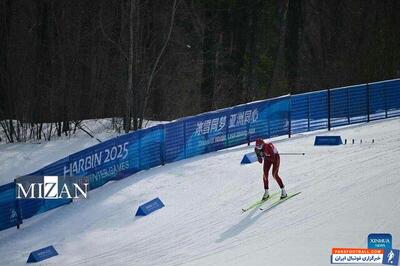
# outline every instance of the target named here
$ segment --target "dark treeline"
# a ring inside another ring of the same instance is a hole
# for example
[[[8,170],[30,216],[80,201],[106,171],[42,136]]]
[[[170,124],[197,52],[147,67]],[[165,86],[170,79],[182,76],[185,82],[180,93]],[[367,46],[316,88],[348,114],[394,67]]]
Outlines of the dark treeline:
[[[58,122],[68,126],[70,121],[106,117],[123,117],[125,130],[141,128],[142,119],[166,120],[273,96],[400,77],[400,1],[330,0],[279,0],[271,1],[249,0],[51,0],[0,0],[0,119],[16,119],[25,123]]]

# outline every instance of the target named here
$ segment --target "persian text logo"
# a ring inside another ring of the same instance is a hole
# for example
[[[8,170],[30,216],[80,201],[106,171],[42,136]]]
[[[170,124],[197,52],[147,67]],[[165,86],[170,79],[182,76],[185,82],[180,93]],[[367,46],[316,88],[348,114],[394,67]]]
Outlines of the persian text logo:
[[[16,199],[68,199],[87,198],[89,183],[87,177],[70,177],[48,176],[24,176],[16,179]]]
[[[375,264],[394,265],[398,265],[399,261],[399,250],[393,249],[378,249],[356,248],[333,248],[331,256],[331,264]]]
[[[353,248],[332,248],[331,263],[334,264],[382,264],[384,254],[384,250],[380,249]]]

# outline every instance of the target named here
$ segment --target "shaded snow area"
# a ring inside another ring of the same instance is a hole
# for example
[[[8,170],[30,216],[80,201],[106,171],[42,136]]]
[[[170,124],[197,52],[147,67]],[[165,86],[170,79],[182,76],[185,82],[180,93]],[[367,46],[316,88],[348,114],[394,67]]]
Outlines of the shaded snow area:
[[[261,166],[257,163],[240,166],[241,157],[252,150],[252,146],[241,146],[185,160],[139,173],[119,181],[109,183],[91,192],[88,199],[72,203],[24,221],[21,230],[11,228],[0,232],[0,265],[23,265],[31,251],[53,244],[60,255],[44,261],[44,265],[330,265],[331,247],[348,247],[366,248],[368,233],[390,233],[393,237],[393,248],[400,248],[400,119],[392,119],[325,132],[319,132],[318,135],[341,135],[343,139],[355,139],[355,144],[336,146],[313,146],[316,133],[296,136],[274,142],[280,152],[306,152],[305,156],[281,156],[281,174],[288,192],[302,192],[295,197],[266,212],[257,209],[242,214],[241,208],[246,207],[262,197],[263,191]],[[165,207],[145,217],[137,218],[135,215],[138,205],[159,196]],[[56,158],[57,146],[46,148],[42,156],[25,158],[39,164],[47,152],[47,158]],[[278,191],[278,185],[273,181],[270,186],[272,191]],[[14,163],[9,169],[19,170],[20,166]],[[14,149],[11,145],[8,151],[11,156]]]

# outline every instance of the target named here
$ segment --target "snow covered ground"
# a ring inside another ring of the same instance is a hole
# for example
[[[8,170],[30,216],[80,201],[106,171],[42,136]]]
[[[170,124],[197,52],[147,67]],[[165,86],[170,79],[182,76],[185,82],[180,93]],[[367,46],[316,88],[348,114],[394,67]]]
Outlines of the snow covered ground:
[[[20,230],[13,228],[0,232],[0,265],[21,265],[26,262],[29,252],[52,244],[60,254],[43,262],[47,265],[330,265],[331,247],[367,247],[367,236],[371,233],[391,233],[393,237],[393,248],[400,248],[400,133],[400,118],[334,130],[330,133],[321,131],[318,135],[339,134],[344,139],[355,139],[357,143],[333,147],[313,145],[315,133],[277,141],[276,146],[280,152],[305,152],[306,156],[281,156],[281,173],[288,192],[303,192],[265,213],[257,209],[241,214],[241,208],[245,207],[261,197],[263,193],[261,174],[261,166],[257,163],[245,166],[239,164],[243,154],[251,151],[253,147],[241,146],[185,160],[139,173],[120,181],[111,182],[91,192],[88,200],[81,200],[26,220]],[[135,218],[138,205],[159,196],[166,206],[146,217]],[[57,147],[49,147],[47,156],[53,158]],[[26,158],[38,163],[42,162],[44,156]],[[271,181],[271,190],[278,190],[276,183]],[[8,151],[12,154],[14,148],[10,147]],[[16,164],[9,167],[19,169]]]

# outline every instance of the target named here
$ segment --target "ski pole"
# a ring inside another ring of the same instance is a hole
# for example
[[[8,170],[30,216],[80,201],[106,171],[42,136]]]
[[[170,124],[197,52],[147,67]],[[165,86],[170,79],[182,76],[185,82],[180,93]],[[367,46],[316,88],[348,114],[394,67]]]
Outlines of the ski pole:
[[[280,155],[305,155],[305,153],[277,153]],[[265,155],[263,156],[269,157],[272,155]]]
[[[277,153],[280,155],[305,155],[304,151],[303,153]]]

